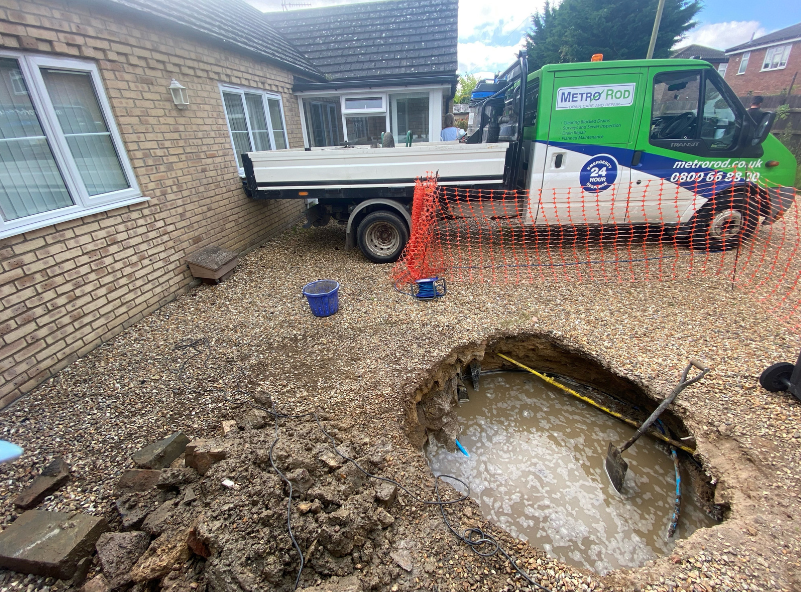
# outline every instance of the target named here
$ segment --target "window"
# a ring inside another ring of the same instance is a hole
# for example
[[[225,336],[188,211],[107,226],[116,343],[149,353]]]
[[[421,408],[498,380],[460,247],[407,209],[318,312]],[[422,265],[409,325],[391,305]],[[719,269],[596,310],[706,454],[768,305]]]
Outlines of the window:
[[[349,98],[345,99],[345,105],[346,111],[383,110],[383,102],[382,97],[367,97],[363,98]]]
[[[397,143],[405,142],[407,133],[411,131],[412,143],[429,142],[429,93],[412,94],[393,95],[390,97],[392,110],[391,115],[391,129]]]
[[[96,66],[92,62],[4,52],[0,56],[0,238],[143,200],[111,113]]]
[[[381,141],[381,134],[386,131],[386,116],[383,114],[379,116],[346,116],[346,129],[349,143],[359,145],[368,145]]]
[[[720,151],[731,150],[737,147],[745,111],[715,71],[709,69],[704,71],[674,72],[661,73],[654,76],[653,97],[650,139],[652,144],[695,154],[713,154]],[[688,140],[677,144],[675,140]]]
[[[288,144],[286,136],[282,105],[280,96],[258,90],[221,85],[223,103],[236,159],[240,174],[244,174],[242,159],[242,153],[288,148]]]
[[[723,62],[718,65],[718,73],[719,73],[721,77],[725,78],[725,74],[727,70],[727,62]]]
[[[342,141],[342,123],[340,111],[340,97],[316,97],[303,99],[303,107],[310,147],[338,146]]]
[[[767,48],[761,71],[782,69],[786,67],[792,45],[788,44],[786,45],[776,46]]]
[[[385,105],[386,95],[378,95],[366,97],[344,97],[344,113],[349,113],[386,112],[386,107]]]
[[[727,149],[733,147],[739,134],[739,125],[733,108],[719,88],[720,83],[711,77],[707,77],[705,86],[703,116],[701,127],[701,138],[705,140],[709,148],[713,150]]]
[[[745,73],[748,63],[750,56],[750,51],[742,54],[741,60],[739,66],[737,74],[740,75]]]
[[[650,138],[654,140],[677,139],[695,139],[698,120],[699,93],[701,74],[698,70],[691,72],[671,72],[659,74],[654,77],[652,114]]]

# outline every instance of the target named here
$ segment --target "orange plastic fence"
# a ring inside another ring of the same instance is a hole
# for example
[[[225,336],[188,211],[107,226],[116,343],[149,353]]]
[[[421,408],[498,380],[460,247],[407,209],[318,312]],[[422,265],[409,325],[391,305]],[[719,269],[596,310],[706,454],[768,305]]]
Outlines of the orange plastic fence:
[[[795,190],[743,178],[733,172],[679,173],[675,183],[660,181],[619,184],[600,194],[577,189],[547,188],[535,192],[468,189],[440,186],[432,176],[419,180],[415,189],[411,236],[403,255],[393,269],[392,278],[398,288],[407,292],[417,279],[445,276],[449,281],[527,283],[542,281],[656,281],[714,276],[727,279],[762,302],[770,312],[783,318],[794,329],[799,329],[801,302],[801,228]]]

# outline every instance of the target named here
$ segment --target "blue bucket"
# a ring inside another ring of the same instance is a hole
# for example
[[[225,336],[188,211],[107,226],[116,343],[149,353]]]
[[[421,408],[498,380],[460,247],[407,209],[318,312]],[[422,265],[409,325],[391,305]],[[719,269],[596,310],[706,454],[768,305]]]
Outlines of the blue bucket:
[[[316,317],[326,317],[335,314],[338,310],[338,298],[339,282],[332,280],[319,280],[308,283],[303,287],[302,292],[307,299],[312,312]]]

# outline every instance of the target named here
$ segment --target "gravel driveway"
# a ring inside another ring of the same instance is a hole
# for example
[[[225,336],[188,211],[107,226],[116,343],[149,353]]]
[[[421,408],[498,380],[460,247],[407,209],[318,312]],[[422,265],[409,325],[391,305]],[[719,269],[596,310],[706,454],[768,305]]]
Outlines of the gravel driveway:
[[[112,491],[121,472],[134,466],[129,456],[147,443],[180,430],[192,438],[221,435],[220,421],[236,417],[246,398],[238,389],[268,391],[282,411],[301,412],[318,408],[337,420],[351,420],[354,430],[390,439],[408,455],[406,466],[395,475],[412,483],[426,482],[427,467],[423,455],[408,443],[405,419],[410,394],[455,347],[521,332],[547,334],[596,358],[618,373],[661,395],[671,389],[689,357],[701,358],[714,369],[710,377],[681,394],[675,409],[696,436],[700,455],[717,484],[718,499],[731,505],[730,517],[716,528],[700,530],[677,546],[673,554],[634,571],[614,573],[603,578],[549,561],[525,545],[515,546],[528,567],[556,589],[583,589],[591,579],[593,589],[696,590],[791,590],[801,586],[799,507],[801,462],[801,405],[788,395],[766,393],[756,382],[761,369],[777,361],[794,361],[801,343],[750,299],[721,280],[704,280],[639,283],[603,283],[507,285],[452,283],[446,299],[421,303],[396,292],[389,282],[389,267],[370,264],[357,252],[344,252],[344,230],[333,225],[320,229],[294,229],[245,256],[235,274],[221,285],[196,287],[77,362],[0,414],[0,436],[26,448],[21,460],[0,468],[0,518],[4,527],[18,516],[11,502],[48,461],[63,454],[74,470],[71,482],[42,504],[39,509],[84,511],[116,520]],[[418,542],[440,590],[514,588],[505,564],[473,557],[446,534],[427,534]],[[325,319],[313,317],[299,291],[304,284],[322,277],[340,281],[340,313]],[[63,588],[63,584],[0,571],[0,590]],[[409,508],[403,518],[412,533],[415,522],[438,514]]]

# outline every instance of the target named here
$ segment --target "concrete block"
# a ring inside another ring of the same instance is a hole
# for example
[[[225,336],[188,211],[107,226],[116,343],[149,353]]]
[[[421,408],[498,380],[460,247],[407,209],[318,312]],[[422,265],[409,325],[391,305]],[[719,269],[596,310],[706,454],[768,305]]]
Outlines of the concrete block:
[[[154,488],[157,484],[161,475],[161,470],[139,469],[132,469],[126,471],[122,474],[115,487],[114,494],[118,495],[129,492],[141,492],[148,491]]]
[[[149,469],[161,469],[168,466],[183,453],[187,445],[190,441],[188,437],[181,432],[177,432],[168,437],[151,444],[136,452],[132,457],[133,460],[137,466]]]
[[[0,534],[0,567],[20,572],[61,579],[70,579],[75,573],[79,560],[91,554],[98,537],[109,528],[105,519],[85,514],[38,511],[24,512],[19,518]]]

